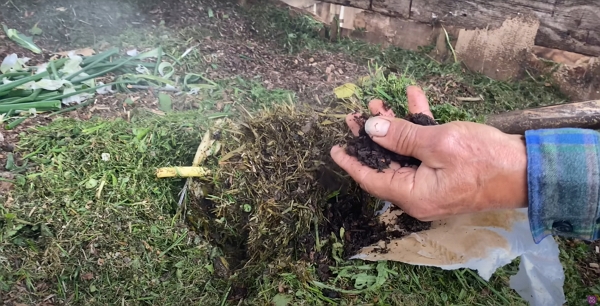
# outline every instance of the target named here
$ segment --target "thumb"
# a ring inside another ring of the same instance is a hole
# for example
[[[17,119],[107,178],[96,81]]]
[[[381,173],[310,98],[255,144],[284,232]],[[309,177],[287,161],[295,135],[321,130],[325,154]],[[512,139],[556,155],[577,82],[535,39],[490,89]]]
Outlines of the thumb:
[[[420,126],[403,119],[379,116],[372,117],[365,122],[365,130],[371,137],[374,141],[383,147],[394,152],[401,155],[410,156],[423,160],[428,151],[429,144],[433,138],[430,126]]]
[[[353,180],[364,190],[371,195],[383,200],[390,201],[399,206],[397,199],[401,199],[405,202],[413,201],[411,193],[414,185],[416,170],[410,167],[406,167],[395,170],[390,168],[380,171],[364,165],[354,157],[349,156],[341,146],[334,146],[331,150],[330,154],[335,163],[352,177]]]

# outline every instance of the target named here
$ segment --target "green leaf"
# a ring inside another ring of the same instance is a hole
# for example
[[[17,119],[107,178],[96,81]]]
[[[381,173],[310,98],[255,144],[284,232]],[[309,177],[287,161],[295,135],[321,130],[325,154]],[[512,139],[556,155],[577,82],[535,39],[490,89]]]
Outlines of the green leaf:
[[[39,55],[42,51],[33,41],[31,37],[26,36],[20,33],[16,30],[14,29],[10,29],[4,24],[3,23],[3,27],[5,34],[6,32],[7,37],[15,42],[19,45]]]
[[[214,13],[212,9],[210,8],[208,8],[208,15],[211,19],[212,18],[214,17]]]
[[[172,101],[170,96],[164,93],[159,93],[158,97],[159,103],[159,109],[164,112],[168,112],[171,111],[172,107]]]
[[[90,178],[92,179],[89,179],[85,185],[85,186],[87,189],[91,189],[95,188],[98,184],[98,181],[96,179]]]
[[[30,34],[35,35],[41,35],[43,32],[43,30],[37,26],[39,22],[37,23],[29,30]]]
[[[203,267],[206,268],[211,274],[214,273],[214,266],[211,264],[207,264]]]
[[[273,297],[272,301],[275,306],[285,306],[289,305],[292,301],[292,297],[291,297],[288,295],[279,293]]]
[[[161,57],[164,53],[161,46],[141,54],[137,56],[138,59],[155,58],[157,58],[159,55],[160,53]]]

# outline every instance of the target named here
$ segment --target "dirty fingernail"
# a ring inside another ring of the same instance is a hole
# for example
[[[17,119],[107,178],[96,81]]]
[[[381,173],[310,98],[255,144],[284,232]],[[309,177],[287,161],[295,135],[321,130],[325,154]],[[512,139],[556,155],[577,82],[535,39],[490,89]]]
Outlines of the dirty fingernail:
[[[381,137],[386,136],[388,130],[390,125],[389,121],[378,117],[374,117],[369,119],[368,119],[365,124],[365,130],[369,135],[373,136],[377,136]]]

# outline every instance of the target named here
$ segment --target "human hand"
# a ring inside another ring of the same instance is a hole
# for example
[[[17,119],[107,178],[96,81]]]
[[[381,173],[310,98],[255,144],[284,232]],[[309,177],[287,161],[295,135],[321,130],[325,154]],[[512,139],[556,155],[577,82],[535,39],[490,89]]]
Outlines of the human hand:
[[[331,157],[344,170],[367,192],[376,197],[393,203],[409,215],[422,221],[431,221],[457,214],[470,213],[494,209],[527,207],[527,159],[525,143],[522,136],[506,134],[495,128],[486,125],[469,122],[452,122],[440,125],[428,126],[421,126],[402,119],[396,118],[392,110],[386,110],[382,100],[372,100],[369,105],[371,114],[381,114],[366,121],[365,125],[366,131],[376,143],[400,155],[411,156],[421,160],[420,167],[401,167],[397,164],[393,164],[382,172],[361,164],[357,159],[348,155],[342,147],[336,146],[331,149]],[[423,113],[432,117],[426,96],[420,88],[411,85],[407,90],[409,113]],[[354,115],[350,114],[345,119],[354,135],[358,135],[360,126],[354,121]]]

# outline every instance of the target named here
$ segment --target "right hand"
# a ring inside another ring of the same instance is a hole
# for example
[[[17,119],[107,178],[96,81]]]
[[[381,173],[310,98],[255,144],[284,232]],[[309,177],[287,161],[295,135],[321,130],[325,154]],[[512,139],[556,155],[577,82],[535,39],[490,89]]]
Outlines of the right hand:
[[[361,164],[357,159],[346,154],[344,148],[337,146],[332,148],[331,153],[333,160],[352,177],[365,191],[378,198],[392,202],[408,214],[422,221],[431,221],[457,214],[470,213],[494,209],[527,207],[527,156],[523,136],[506,134],[495,128],[486,125],[468,122],[454,122],[433,126],[421,126],[402,119],[395,118],[393,112],[385,109],[381,100],[372,100],[368,106],[372,114],[383,114],[366,121],[366,132],[380,145],[399,154],[414,157],[422,161],[418,168],[394,166],[381,172]],[[420,88],[412,86],[407,89],[409,113],[424,113],[432,117],[425,94]],[[354,121],[354,116],[349,114],[346,121],[353,133],[357,136],[359,127]]]

